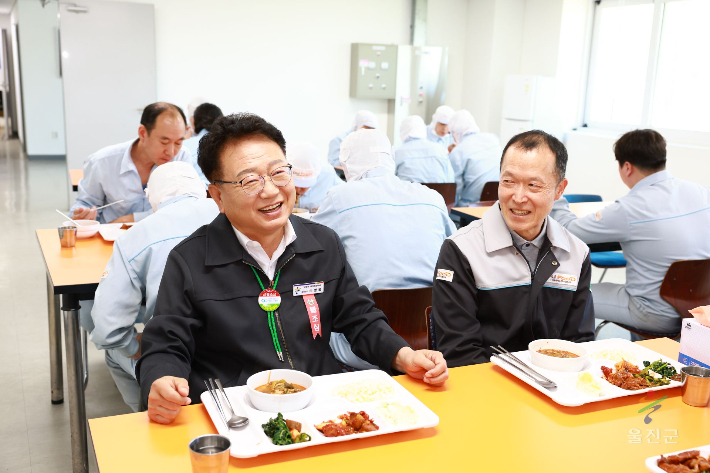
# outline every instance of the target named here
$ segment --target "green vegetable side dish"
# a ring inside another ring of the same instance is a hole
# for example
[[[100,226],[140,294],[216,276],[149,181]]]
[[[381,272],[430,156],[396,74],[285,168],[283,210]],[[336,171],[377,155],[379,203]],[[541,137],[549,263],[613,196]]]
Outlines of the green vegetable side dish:
[[[287,445],[304,442],[311,441],[311,437],[305,433],[298,433],[298,435],[292,435],[292,430],[295,431],[300,430],[292,428],[298,426],[300,429],[300,424],[292,421],[286,421],[283,417],[282,413],[278,413],[276,418],[269,419],[268,423],[261,425],[266,435],[271,439],[273,444],[278,445]],[[290,430],[287,422],[292,423]]]
[[[634,375],[634,376],[643,378],[649,382],[652,386],[662,386],[670,384],[670,380],[678,380],[679,375],[674,367],[666,362],[660,360],[652,362],[643,361],[644,369],[639,373]],[[652,372],[662,376],[662,378],[658,378],[653,376]]]

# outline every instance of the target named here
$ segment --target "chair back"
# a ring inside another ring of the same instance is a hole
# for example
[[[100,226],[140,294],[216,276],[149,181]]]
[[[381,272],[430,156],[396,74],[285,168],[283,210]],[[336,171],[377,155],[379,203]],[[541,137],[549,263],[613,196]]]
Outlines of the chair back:
[[[449,210],[455,205],[456,197],[456,183],[423,183],[421,184],[439,193],[443,198],[446,205]]]
[[[673,306],[682,318],[688,318],[692,317],[688,310],[705,305],[710,305],[710,259],[702,260],[683,260],[672,263],[665,276],[660,289],[660,294],[663,299]]]
[[[490,181],[485,184],[483,188],[480,196],[479,201],[498,201],[498,191],[499,181]]]
[[[568,194],[562,196],[570,203],[575,203],[596,202],[602,202],[602,198],[600,195],[584,194]]]
[[[428,348],[428,333],[426,319],[421,316],[432,303],[432,287],[411,289],[391,289],[377,290],[372,293],[376,307],[385,313],[393,330],[407,341],[414,350]]]

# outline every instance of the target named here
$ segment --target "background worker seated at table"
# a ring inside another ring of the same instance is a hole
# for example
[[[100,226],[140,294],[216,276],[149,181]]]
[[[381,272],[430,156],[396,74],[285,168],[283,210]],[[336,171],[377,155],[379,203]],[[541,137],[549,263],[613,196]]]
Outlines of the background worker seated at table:
[[[440,194],[424,186],[400,180],[395,176],[391,145],[386,135],[378,130],[360,130],[348,136],[341,146],[340,158],[347,181],[345,185],[331,189],[319,210],[312,218],[313,222],[321,223],[335,230],[339,236],[357,281],[372,291],[380,289],[403,289],[431,286],[431,277],[439,250],[444,239],[456,230],[448,214],[446,206]],[[366,369],[373,367],[354,355],[342,334],[334,334],[331,339],[331,346],[338,359],[355,368]]]
[[[445,148],[426,139],[426,125],[421,117],[414,115],[404,119],[400,127],[400,136],[403,144],[395,151],[395,174],[402,180],[418,183],[441,183],[454,182],[454,173]]]
[[[171,161],[190,161],[190,153],[182,148],[186,126],[185,117],[181,109],[175,105],[163,102],[148,105],[143,111],[137,139],[104,148],[91,155],[84,164],[84,175],[78,185],[78,197],[70,210],[73,219],[97,219],[102,223],[139,221],[149,215],[152,211],[144,190],[152,171],[158,166]],[[125,201],[97,211],[95,208],[124,199]]]
[[[619,174],[625,185],[631,189],[629,193],[598,212],[578,219],[570,210],[564,198],[555,204],[551,215],[572,233],[587,243],[620,242],[626,262],[626,285],[602,283],[593,285],[595,311],[597,318],[631,326],[641,330],[659,333],[677,333],[680,329],[680,316],[672,306],[660,297],[660,287],[667,270],[674,261],[710,258],[710,188],[674,178],[666,169],[666,144],[664,138],[655,130],[636,130],[625,134],[614,144],[614,153],[619,165]]]
[[[198,164],[198,146],[201,138],[208,133],[214,121],[223,116],[221,109],[216,105],[209,103],[202,103],[194,110],[194,114],[190,119],[190,125],[194,135],[183,141],[183,147],[188,150],[191,156],[191,164],[207,187],[209,183]]]
[[[481,193],[486,182],[499,180],[499,159],[501,155],[501,149],[498,137],[490,133],[481,133],[472,115],[467,110],[460,110],[451,117],[449,124],[449,129],[457,146],[448,154],[454,171],[457,185],[457,207],[466,207],[475,202],[480,201]]]
[[[350,129],[338,135],[329,142],[328,161],[332,166],[339,166],[340,164],[339,158],[340,146],[342,142],[349,134],[362,128],[369,129],[377,129],[379,126],[377,118],[372,112],[366,110],[362,110],[357,112],[353,121]]]
[[[296,193],[299,197],[296,207],[306,209],[310,212],[317,211],[329,190],[333,187],[344,183],[336,173],[333,167],[328,163],[323,163],[316,147],[310,143],[289,143],[287,151],[287,160],[293,166],[292,172]]]
[[[433,290],[433,315],[438,346],[452,367],[487,362],[491,354],[490,345],[501,345],[510,351],[525,350],[531,341],[542,338],[558,338],[578,342],[593,340],[594,314],[590,289],[591,267],[588,247],[581,241],[548,216],[554,201],[562,195],[567,184],[565,177],[567,152],[559,140],[543,132],[535,130],[514,136],[506,146],[501,163],[501,176],[498,202],[478,220],[461,229],[444,242],[437,262]]]
[[[430,123],[427,127],[427,139],[432,142],[440,146],[448,153],[450,147],[454,142],[449,130],[448,125],[451,118],[456,111],[450,106],[443,105],[438,107],[433,115]]]
[[[142,355],[136,367],[143,400],[147,400],[149,418],[157,422],[169,423],[177,416],[180,406],[199,401],[206,378],[219,378],[228,386],[243,385],[249,376],[260,371],[277,368],[297,369],[315,376],[341,372],[328,344],[331,331],[336,330],[346,334],[357,354],[387,371],[402,371],[431,385],[442,385],[449,375],[441,353],[426,350],[413,351],[389,326],[385,315],[375,308],[371,293],[355,279],[337,234],[329,228],[291,214],[295,199],[295,189],[285,156],[286,144],[280,130],[254,114],[237,114],[220,118],[200,143],[200,166],[212,183],[209,190],[222,213],[210,224],[201,228],[173,249],[168,258],[153,317],[146,326],[141,341]],[[265,286],[280,292],[280,304],[274,312],[267,312],[259,306],[259,295]],[[323,290],[295,296],[296,285],[320,282]],[[315,300],[320,311],[318,324],[309,317],[307,300]]]
[[[105,359],[114,380],[124,400],[135,412],[139,409],[139,388],[135,375],[135,364],[140,355],[140,336],[135,327],[135,323],[145,323],[152,317],[160,282],[169,252],[180,242],[201,226],[210,222],[220,213],[213,199],[207,199],[204,185],[189,163],[172,162],[161,166],[152,173],[148,183],[147,194],[155,213],[137,224],[116,240],[112,256],[97,289],[91,315],[94,327],[89,339],[100,349],[106,350]]]

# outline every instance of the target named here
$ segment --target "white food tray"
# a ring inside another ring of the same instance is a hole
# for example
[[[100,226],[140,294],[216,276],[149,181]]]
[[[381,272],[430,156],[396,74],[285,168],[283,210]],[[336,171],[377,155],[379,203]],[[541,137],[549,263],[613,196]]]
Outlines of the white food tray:
[[[663,456],[667,457],[673,455],[692,450],[698,450],[700,453],[700,455],[706,458],[710,455],[710,445],[706,445],[701,447],[689,448],[670,453],[664,453]],[[660,455],[647,458],[645,464],[647,469],[652,472],[657,473],[667,473],[657,466],[657,462],[660,458]]]
[[[212,421],[219,433],[230,438],[232,445],[230,452],[231,456],[239,458],[248,458],[275,452],[286,451],[320,445],[354,440],[392,433],[433,427],[439,424],[439,418],[418,399],[383,371],[377,370],[362,371],[314,377],[313,382],[314,395],[308,406],[302,410],[283,414],[284,418],[302,423],[304,432],[311,436],[312,441],[283,446],[273,444],[263,431],[262,426],[271,418],[276,417],[277,413],[259,411],[254,408],[249,399],[246,386],[224,388],[237,414],[247,416],[250,421],[248,426],[237,430],[229,430],[222,419],[208,391],[202,392],[201,399]],[[324,421],[336,419],[339,415],[349,412],[365,411],[379,428],[377,431],[329,438],[322,435],[314,426]],[[362,403],[354,403],[333,394],[333,389],[348,383],[369,380],[392,387],[391,395],[375,401]],[[390,424],[378,414],[377,407],[384,401],[397,401],[402,405],[411,407],[417,415],[417,422],[412,425],[398,425]]]
[[[613,369],[617,361],[595,358],[593,354],[608,350],[620,350],[631,356],[625,360],[643,369],[642,361],[654,362],[660,359],[673,365],[679,374],[683,364],[628,340],[620,339],[608,339],[603,340],[580,343],[588,352],[588,361],[583,371],[570,373],[547,370],[536,366],[532,364],[528,350],[512,353],[531,367],[557,384],[557,388],[548,389],[541,386],[496,356],[492,356],[490,361],[549,397],[558,404],[571,407],[653,391],[657,391],[677,387],[682,383],[673,380],[669,385],[650,388],[635,391],[622,389],[607,382],[602,375],[601,366],[606,366]],[[602,396],[595,396],[578,390],[576,386],[578,377],[582,372],[589,372],[601,387]]]
[[[120,230],[123,224],[119,223],[114,224],[100,224],[98,232],[105,241],[114,241],[122,234],[127,230]]]

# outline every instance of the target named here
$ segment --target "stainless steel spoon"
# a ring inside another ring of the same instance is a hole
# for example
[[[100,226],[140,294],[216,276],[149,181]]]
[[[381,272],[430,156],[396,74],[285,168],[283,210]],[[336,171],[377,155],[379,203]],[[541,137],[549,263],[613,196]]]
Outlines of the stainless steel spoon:
[[[226,401],[228,406],[231,413],[230,419],[226,422],[227,426],[232,429],[242,427],[248,425],[249,421],[247,417],[236,415],[234,410],[224,390],[221,382],[218,378],[214,380],[222,395]],[[210,377],[210,384],[212,384],[212,380]]]

